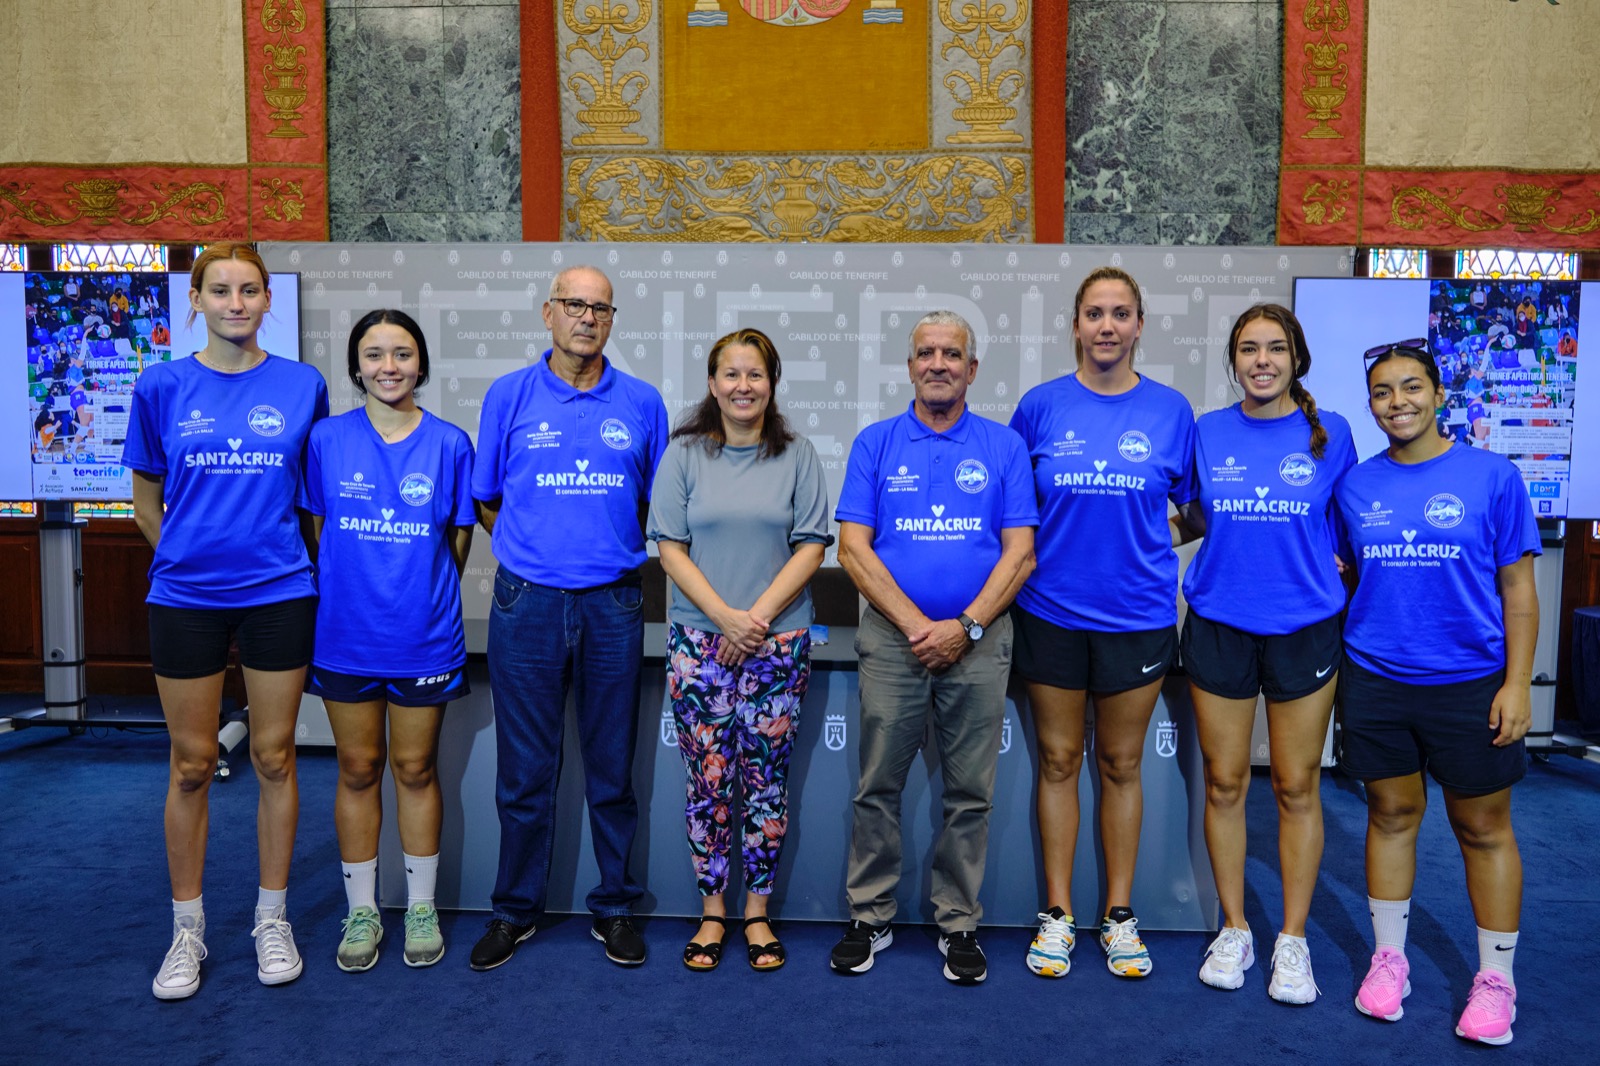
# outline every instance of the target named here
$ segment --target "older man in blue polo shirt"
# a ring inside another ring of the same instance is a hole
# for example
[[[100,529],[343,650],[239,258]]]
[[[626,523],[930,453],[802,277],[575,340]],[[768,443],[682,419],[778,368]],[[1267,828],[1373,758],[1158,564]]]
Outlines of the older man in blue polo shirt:
[[[665,406],[654,386],[614,369],[602,353],[615,312],[611,282],[598,269],[579,265],[557,274],[541,312],[553,345],[536,364],[498,379],[484,396],[472,492],[498,562],[489,627],[488,654],[497,738],[497,805],[502,831],[489,927],[471,954],[470,967],[484,971],[502,965],[532,933],[545,904],[567,690],[574,688],[593,843],[601,880],[585,901],[595,916],[593,931],[614,963],[636,966],[645,960],[645,944],[631,923],[631,908],[642,892],[627,868],[639,816],[631,778],[639,709],[643,625],[640,567],[647,556],[640,518],[669,435]]]
[[[854,443],[838,508],[840,561],[867,601],[857,638],[861,704],[860,769],[847,874],[847,896],[853,920],[830,957],[833,970],[849,974],[870,970],[876,952],[890,945],[902,862],[899,800],[930,716],[942,766],[944,820],[932,867],[932,896],[947,979],[973,985],[986,978],[986,962],[975,935],[1011,651],[1011,624],[1005,610],[1034,567],[1033,536],[1038,517],[1027,450],[1014,430],[967,411],[964,397],[979,368],[970,324],[952,311],[926,314],[912,329],[908,365],[915,396],[908,412],[863,429]]]

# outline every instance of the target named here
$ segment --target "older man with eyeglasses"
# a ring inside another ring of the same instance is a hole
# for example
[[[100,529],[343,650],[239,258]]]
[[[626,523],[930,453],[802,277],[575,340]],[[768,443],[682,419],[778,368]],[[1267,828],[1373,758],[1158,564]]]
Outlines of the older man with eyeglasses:
[[[638,820],[631,772],[638,724],[643,628],[640,568],[646,557],[641,518],[669,434],[666,411],[658,390],[640,379],[617,371],[602,354],[615,313],[611,281],[598,269],[576,265],[555,276],[541,312],[553,344],[535,364],[496,380],[484,397],[472,491],[498,563],[489,622],[488,655],[497,737],[496,803],[501,826],[500,852],[489,926],[470,956],[472,970],[489,970],[505,963],[533,932],[545,905],[567,690],[574,690],[594,850],[601,880],[585,900],[594,917],[593,932],[613,962],[630,967],[645,962],[646,945],[631,923],[631,908],[643,891],[627,869]]]

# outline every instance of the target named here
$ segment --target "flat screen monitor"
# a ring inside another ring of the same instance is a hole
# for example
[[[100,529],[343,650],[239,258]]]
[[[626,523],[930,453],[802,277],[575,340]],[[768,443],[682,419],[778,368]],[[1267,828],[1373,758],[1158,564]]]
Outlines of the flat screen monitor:
[[[1600,344],[1600,327],[1583,332],[1584,311],[1600,316],[1600,284],[1571,281],[1529,280],[1302,278],[1295,282],[1295,308],[1314,361],[1305,383],[1321,407],[1340,412],[1350,421],[1358,453],[1364,459],[1385,448],[1386,439],[1368,413],[1363,353],[1371,347],[1403,341],[1423,341],[1438,365],[1447,400],[1437,413],[1440,432],[1463,445],[1505,454],[1520,469],[1538,518],[1558,518],[1600,513],[1600,409],[1600,386],[1590,385],[1593,396],[1582,395],[1579,350]]]
[[[187,324],[189,280],[185,274],[41,272],[6,275],[0,282],[0,335],[12,339],[0,347],[0,380],[16,383],[0,390],[0,413],[6,425],[19,427],[0,458],[0,498],[85,501],[123,501],[131,499],[131,474],[121,463],[133,387],[140,374],[151,365],[186,357],[206,344],[203,318]],[[259,334],[263,347],[276,357],[300,359],[298,274],[271,274],[272,308]]]

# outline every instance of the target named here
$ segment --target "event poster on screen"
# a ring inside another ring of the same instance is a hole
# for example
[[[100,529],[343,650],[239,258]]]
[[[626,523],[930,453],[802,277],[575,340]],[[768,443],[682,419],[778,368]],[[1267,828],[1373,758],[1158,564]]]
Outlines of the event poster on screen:
[[[27,272],[18,320],[0,319],[0,326],[25,341],[26,363],[25,394],[29,465],[26,494],[35,499],[130,500],[132,475],[121,463],[135,381],[150,366],[188,356],[207,342],[203,318],[189,323],[189,277],[185,274],[122,272]],[[260,332],[260,341],[269,354],[299,359],[298,275],[273,274],[274,304]]]
[[[1439,369],[1446,401],[1436,414],[1440,432],[1463,445],[1502,453],[1520,469],[1539,518],[1567,517],[1575,472],[1574,430],[1579,412],[1577,388],[1584,289],[1595,288],[1576,281],[1439,279],[1300,279],[1296,281],[1295,311],[1304,328],[1314,364],[1306,382],[1321,406],[1344,413],[1351,423],[1359,455],[1364,459],[1384,448],[1386,441],[1366,411],[1365,374],[1359,356],[1370,347],[1399,342],[1425,343]]]

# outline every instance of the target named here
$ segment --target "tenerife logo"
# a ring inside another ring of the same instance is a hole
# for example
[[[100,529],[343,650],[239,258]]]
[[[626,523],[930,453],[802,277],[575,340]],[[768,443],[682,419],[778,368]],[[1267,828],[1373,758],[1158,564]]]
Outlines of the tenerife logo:
[[[958,465],[955,476],[957,487],[966,492],[975,494],[983,490],[988,484],[989,476],[986,469],[982,463],[974,459],[965,459]]]
[[[629,430],[622,422],[616,419],[607,419],[603,424],[601,430],[601,437],[605,444],[616,450],[626,450],[631,446],[632,440]]]
[[[1295,453],[1285,457],[1280,464],[1279,472],[1284,481],[1293,486],[1304,486],[1313,480],[1316,470],[1315,465],[1311,457],[1303,453]]]
[[[1152,450],[1148,437],[1140,431],[1128,431],[1119,438],[1117,447],[1119,453],[1130,462],[1143,462],[1149,458]]]
[[[433,495],[433,484],[430,478],[421,473],[409,473],[401,481],[399,491],[401,498],[407,503],[413,506],[421,506],[430,501]]]
[[[282,433],[286,423],[283,415],[275,408],[268,405],[260,405],[251,409],[248,415],[247,422],[252,431],[263,436],[276,436]]]
[[[1460,524],[1465,514],[1464,505],[1460,499],[1450,493],[1441,493],[1429,498],[1424,509],[1424,517],[1432,525],[1439,528],[1450,528]]]
[[[1169,720],[1158,722],[1156,734],[1156,750],[1159,755],[1170,758],[1175,756],[1177,748],[1177,728],[1175,723]]]
[[[1012,720],[1008,715],[1003,720],[1000,746],[999,750],[1000,754],[1005,754],[1010,751],[1012,744]]]
[[[824,741],[827,748],[832,751],[842,751],[846,744],[846,719],[844,715],[826,715]]]
[[[663,745],[669,747],[678,747],[678,738],[674,718],[671,709],[663,710],[660,718],[659,731],[660,740]]]

